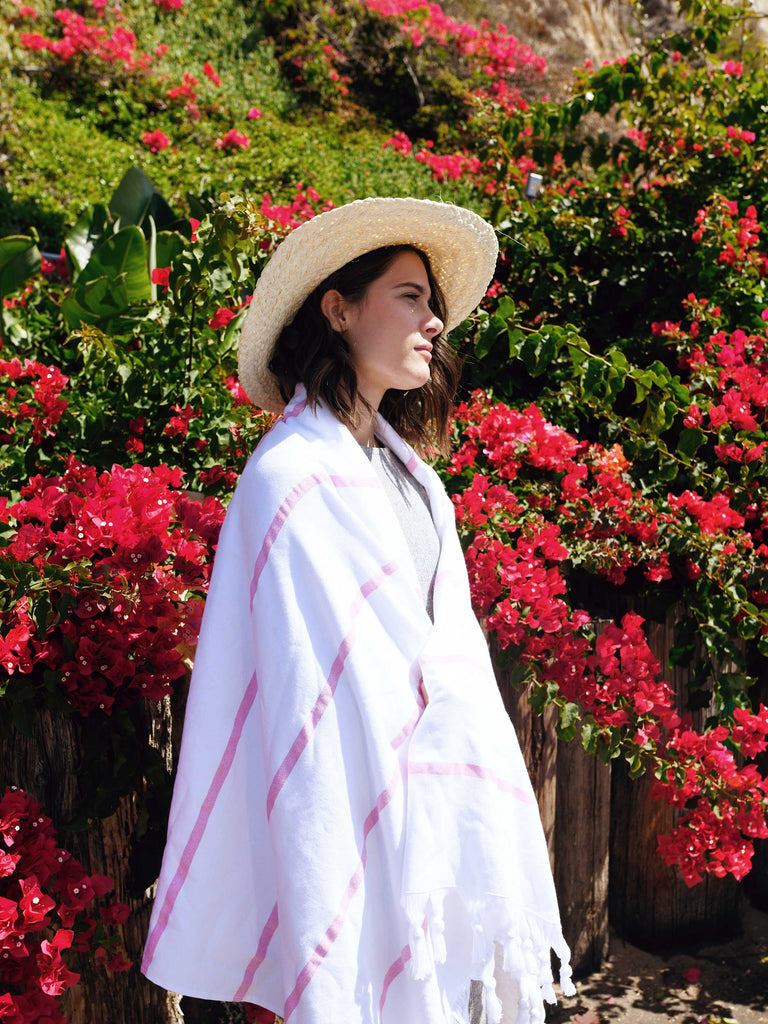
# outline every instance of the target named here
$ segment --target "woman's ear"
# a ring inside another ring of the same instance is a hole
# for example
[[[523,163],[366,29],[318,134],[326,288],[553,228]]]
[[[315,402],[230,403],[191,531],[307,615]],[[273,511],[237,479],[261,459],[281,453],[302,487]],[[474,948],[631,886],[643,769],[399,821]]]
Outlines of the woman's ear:
[[[346,315],[346,302],[344,298],[338,290],[332,289],[325,292],[321,298],[320,307],[321,311],[329,323],[332,329],[339,333],[343,333],[347,326]]]

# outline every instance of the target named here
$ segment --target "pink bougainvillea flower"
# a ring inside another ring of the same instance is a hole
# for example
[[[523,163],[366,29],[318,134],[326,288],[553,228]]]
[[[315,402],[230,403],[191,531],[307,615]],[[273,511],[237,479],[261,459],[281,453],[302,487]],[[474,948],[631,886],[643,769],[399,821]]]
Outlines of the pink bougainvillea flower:
[[[247,114],[247,118],[251,120],[259,119],[263,116],[262,113],[256,106],[250,108]]]
[[[216,148],[231,149],[247,149],[250,145],[250,141],[248,135],[233,128],[222,137],[216,139],[214,144]]]
[[[18,9],[18,16],[23,17],[33,18],[33,19],[38,17],[37,11],[30,6],[26,5],[21,5]]]
[[[144,132],[142,136],[142,142],[149,148],[151,153],[157,153],[166,148],[170,145],[170,139],[158,128],[151,132]]]
[[[170,11],[182,8],[184,4],[184,0],[153,0],[154,3],[160,8],[165,11]]]
[[[233,397],[235,406],[249,404],[250,400],[236,375],[232,375],[226,379],[225,384],[228,390]]]
[[[405,132],[401,131],[396,131],[392,137],[383,144],[383,148],[391,147],[396,153],[406,156],[412,152],[413,146],[411,141]]]
[[[206,62],[203,66],[203,72],[208,79],[216,86],[220,86],[221,82],[220,78],[210,62]]]
[[[80,975],[70,971],[66,967],[61,956],[61,951],[72,946],[74,935],[73,931],[68,929],[59,929],[52,940],[42,940],[37,960],[40,971],[40,988],[48,995],[57,996],[79,981]]]
[[[191,229],[191,241],[193,242],[197,241],[197,229],[202,221],[191,217],[189,221]]]
[[[232,310],[225,308],[219,308],[209,320],[209,326],[215,330],[218,330],[227,325],[236,315]]]
[[[151,276],[152,283],[155,284],[160,285],[167,289],[169,284],[170,266],[168,267],[160,268],[156,268],[152,271]]]
[[[20,39],[22,47],[35,51],[40,51],[49,49],[50,45],[49,40],[39,33],[21,33]]]

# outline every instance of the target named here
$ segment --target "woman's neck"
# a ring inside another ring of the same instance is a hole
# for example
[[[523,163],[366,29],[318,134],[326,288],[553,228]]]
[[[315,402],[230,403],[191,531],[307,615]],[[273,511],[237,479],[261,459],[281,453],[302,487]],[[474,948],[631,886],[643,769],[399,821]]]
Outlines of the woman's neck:
[[[375,447],[377,444],[374,432],[376,414],[374,410],[364,409],[360,412],[358,423],[355,427],[348,427],[358,444],[364,447]]]

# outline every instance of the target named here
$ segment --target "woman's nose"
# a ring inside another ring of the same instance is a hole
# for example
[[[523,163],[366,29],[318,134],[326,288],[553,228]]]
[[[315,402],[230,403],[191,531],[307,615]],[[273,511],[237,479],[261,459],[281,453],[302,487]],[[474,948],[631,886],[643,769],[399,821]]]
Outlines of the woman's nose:
[[[444,325],[441,319],[435,314],[430,311],[430,316],[424,328],[425,332],[433,336],[437,336],[443,329]]]

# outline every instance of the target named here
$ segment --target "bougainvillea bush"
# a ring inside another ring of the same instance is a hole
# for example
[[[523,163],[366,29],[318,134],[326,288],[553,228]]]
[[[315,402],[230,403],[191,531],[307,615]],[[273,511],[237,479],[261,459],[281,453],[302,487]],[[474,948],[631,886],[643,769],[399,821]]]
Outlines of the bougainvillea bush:
[[[127,919],[130,907],[114,900],[102,903],[98,910],[95,904],[113,888],[111,880],[101,875],[89,875],[80,863],[57,844],[56,831],[39,804],[22,791],[8,787],[0,799],[0,1019],[11,1024],[42,1021],[58,1024],[65,1021],[56,998],[81,977],[66,966],[66,950],[89,952],[110,971],[121,971],[131,966],[115,943],[112,927]]]
[[[559,734],[605,760],[626,758],[631,776],[652,773],[655,796],[676,808],[675,828],[659,840],[659,852],[692,885],[708,875],[744,877],[757,839],[767,838],[768,787],[760,760],[768,745],[765,675],[768,652],[768,289],[768,248],[761,237],[766,208],[766,70],[747,45],[736,60],[727,43],[743,11],[714,2],[690,4],[688,28],[614,64],[578,70],[566,101],[535,100],[526,90],[545,70],[531,53],[499,27],[473,27],[420,0],[319,5],[310,24],[305,3],[275,0],[262,13],[284,73],[281,90],[349,119],[387,117],[379,139],[387,161],[472,205],[498,227],[501,259],[480,313],[454,333],[465,366],[452,458],[436,462],[455,503],[477,613],[536,708],[557,707]],[[163,831],[170,775],[158,751],[140,742],[137,711],[178,688],[194,643],[221,519],[239,471],[273,418],[249,405],[236,376],[236,344],[252,284],[280,237],[333,203],[311,180],[280,180],[270,191],[211,193],[203,176],[185,181],[189,204],[168,203],[135,167],[58,238],[54,253],[41,253],[34,230],[0,241],[0,466],[5,496],[0,519],[0,728],[24,731],[43,707],[69,717],[82,740],[84,793],[75,828],[113,812],[120,798],[152,779],[154,803],[140,808],[141,829]],[[139,31],[148,13],[95,4],[38,19],[18,3],[10,20],[14,47],[27,50],[83,106],[125,89],[115,131],[134,138],[153,159],[203,141],[225,161],[269,159],[253,141],[266,116],[246,95],[238,108],[220,99],[232,85],[225,64],[199,60],[194,72],[176,64],[158,102],[165,50]],[[4,829],[18,809],[45,831],[45,849],[60,853],[44,811],[16,790],[0,801],[0,977],[12,987],[0,1003],[1,1020],[58,1019],[50,1001],[74,978],[61,955],[70,945],[122,964],[92,916],[74,920],[61,888],[72,879]],[[649,619],[677,623],[670,663],[688,668],[687,692],[674,692],[648,642]],[[378,39],[410,84],[399,93],[409,110],[388,108],[378,86],[392,69],[374,60]],[[168,0],[151,12],[154,34],[194,16],[190,4]],[[103,746],[119,752],[119,769],[106,778],[95,766]],[[531,171],[545,179],[535,200],[522,194]],[[356,196],[376,190],[360,167]],[[104,923],[120,923],[121,910],[105,909]],[[157,849],[148,859],[147,885],[157,868]]]

